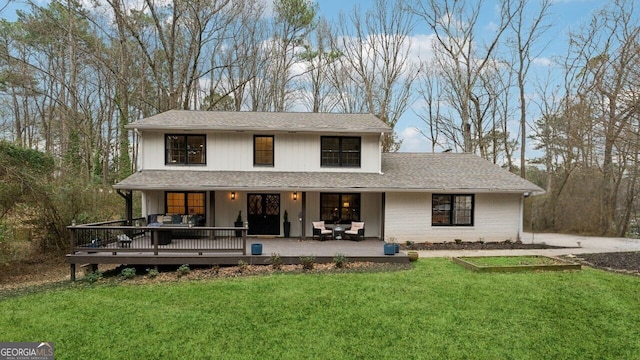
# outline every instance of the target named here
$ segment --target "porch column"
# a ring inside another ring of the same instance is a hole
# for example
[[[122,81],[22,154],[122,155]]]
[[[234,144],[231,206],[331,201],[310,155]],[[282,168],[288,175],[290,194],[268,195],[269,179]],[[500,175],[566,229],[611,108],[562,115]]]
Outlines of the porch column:
[[[122,191],[118,190],[117,189],[117,193],[125,199],[126,214],[127,226],[131,226],[133,222],[133,202],[132,191],[128,190],[123,193]]]
[[[386,192],[381,193],[381,215],[380,213],[381,219],[381,227],[380,231],[382,241],[385,241],[385,221],[386,205]]]
[[[306,227],[306,192],[302,192],[301,195],[301,225],[301,238],[303,241],[306,237],[305,231]]]

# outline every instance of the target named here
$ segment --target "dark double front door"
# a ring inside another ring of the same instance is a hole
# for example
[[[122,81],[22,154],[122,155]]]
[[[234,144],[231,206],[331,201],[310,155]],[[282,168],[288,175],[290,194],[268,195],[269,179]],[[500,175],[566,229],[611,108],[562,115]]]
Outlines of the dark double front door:
[[[248,218],[248,235],[280,235],[280,194],[253,194],[249,193],[247,198]]]

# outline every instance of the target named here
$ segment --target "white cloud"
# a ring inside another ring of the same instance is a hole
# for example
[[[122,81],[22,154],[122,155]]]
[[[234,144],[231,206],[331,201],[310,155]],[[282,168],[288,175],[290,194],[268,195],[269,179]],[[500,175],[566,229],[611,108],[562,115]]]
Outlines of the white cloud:
[[[552,63],[553,62],[549,59],[544,57],[539,57],[541,58],[534,58],[533,61],[534,64],[540,66],[547,67],[551,65]]]
[[[434,52],[433,45],[436,35],[434,34],[416,34],[411,36],[410,37],[410,48],[408,53],[409,57],[411,63],[418,64],[421,62],[419,61],[429,62],[434,56]]]
[[[399,138],[403,141],[401,147],[400,151],[405,152],[425,152],[429,151],[429,141],[421,134],[418,131],[415,127],[409,127],[404,129],[398,134]]]

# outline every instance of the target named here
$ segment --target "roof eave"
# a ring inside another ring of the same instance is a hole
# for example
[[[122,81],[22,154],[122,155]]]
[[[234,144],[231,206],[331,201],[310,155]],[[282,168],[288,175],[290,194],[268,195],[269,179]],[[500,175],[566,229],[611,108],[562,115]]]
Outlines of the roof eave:
[[[184,125],[178,126],[139,125],[134,124],[127,124],[124,129],[139,131],[204,131],[227,132],[271,132],[294,133],[350,133],[348,134],[365,133],[378,134],[383,133],[388,134],[394,131],[389,128],[361,128],[357,129],[335,128],[320,128],[304,127],[300,128],[284,127],[217,127],[195,126],[188,126]]]
[[[487,188],[468,188],[462,189],[430,188],[388,187],[315,187],[293,186],[244,186],[240,185],[228,186],[209,186],[205,185],[197,187],[191,186],[170,185],[166,186],[153,186],[141,184],[128,186],[119,183],[112,186],[117,190],[152,191],[164,191],[168,190],[177,191],[305,191],[310,192],[333,191],[356,192],[377,192],[375,193],[387,192],[443,193],[464,194],[486,194],[490,193],[499,194],[519,194],[538,195],[546,193],[542,190],[532,189],[509,189]]]

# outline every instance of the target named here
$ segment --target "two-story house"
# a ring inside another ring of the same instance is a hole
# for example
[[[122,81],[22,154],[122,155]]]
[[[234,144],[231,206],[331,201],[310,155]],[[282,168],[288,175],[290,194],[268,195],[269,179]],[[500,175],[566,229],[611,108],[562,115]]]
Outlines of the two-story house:
[[[142,215],[181,215],[205,226],[232,226],[240,211],[251,235],[283,236],[283,214],[288,211],[292,237],[311,237],[313,221],[350,224],[352,220],[366,222],[366,238],[394,238],[400,241],[450,241],[454,239],[497,241],[519,238],[522,231],[523,201],[529,194],[542,191],[539,187],[473,154],[438,153],[382,153],[381,140],[393,130],[372,114],[229,112],[181,111],[173,110],[131,123],[127,127],[139,137],[139,171],[114,186],[118,190],[140,191],[142,195]]]

